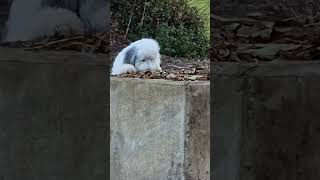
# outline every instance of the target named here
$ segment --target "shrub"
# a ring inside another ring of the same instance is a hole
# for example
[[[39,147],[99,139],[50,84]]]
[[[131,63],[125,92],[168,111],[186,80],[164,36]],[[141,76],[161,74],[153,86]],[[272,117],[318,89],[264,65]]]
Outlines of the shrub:
[[[131,1],[125,0],[119,0],[111,3],[111,17],[115,24],[122,30],[121,34],[125,34],[130,21],[129,31],[127,35],[129,39],[133,41],[143,37],[152,37],[158,40],[161,47],[161,53],[172,56],[189,57],[203,57],[207,55],[207,50],[209,43],[205,30],[205,22],[203,18],[195,7],[191,7],[187,0],[135,0]]]

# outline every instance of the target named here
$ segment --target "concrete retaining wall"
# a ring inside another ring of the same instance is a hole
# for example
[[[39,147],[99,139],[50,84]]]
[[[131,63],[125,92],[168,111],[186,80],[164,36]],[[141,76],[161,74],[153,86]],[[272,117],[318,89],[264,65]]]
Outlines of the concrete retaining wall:
[[[319,143],[320,135],[320,62],[275,62],[274,63],[256,64],[217,63],[213,65],[214,85],[212,90],[213,98],[212,113],[214,121],[212,121],[212,170],[213,179],[222,180],[315,180],[320,179],[320,147]]]
[[[18,49],[0,47],[0,179],[7,180],[95,180],[107,179],[107,157],[109,149],[106,138],[108,126],[108,108],[106,104],[108,91],[107,90],[106,55],[91,55],[73,52],[60,52],[50,51],[28,52]]]
[[[111,180],[173,180],[194,179],[205,180],[209,179],[210,142],[209,141],[210,134],[209,123],[210,116],[209,107],[210,98],[209,90],[210,86],[209,82],[179,82],[160,80],[148,80],[130,79],[111,77],[111,84],[110,98],[111,108]]]

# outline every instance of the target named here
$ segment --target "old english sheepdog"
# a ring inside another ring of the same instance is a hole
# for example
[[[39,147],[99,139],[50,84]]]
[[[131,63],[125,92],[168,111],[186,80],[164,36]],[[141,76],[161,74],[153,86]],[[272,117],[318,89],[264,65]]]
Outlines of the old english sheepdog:
[[[121,51],[117,56],[113,64],[111,75],[117,75],[130,72],[156,71],[156,70],[160,71],[162,70],[160,66],[161,61],[160,58],[160,47],[158,43],[158,42],[153,39],[144,38],[144,39],[139,40],[132,43]]]
[[[3,41],[28,41],[55,36],[60,36],[67,37],[73,35],[80,35],[86,32],[99,32],[105,29],[107,18],[107,0],[7,0],[11,5],[8,20],[6,26],[6,31],[2,38]]]

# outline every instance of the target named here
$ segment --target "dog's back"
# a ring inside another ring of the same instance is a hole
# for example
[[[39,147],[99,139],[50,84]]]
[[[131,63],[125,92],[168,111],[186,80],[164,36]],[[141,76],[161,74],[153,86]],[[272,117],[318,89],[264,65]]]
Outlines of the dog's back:
[[[17,40],[25,41],[34,40],[39,38],[55,36],[55,35],[62,36],[68,36],[82,34],[87,30],[92,32],[103,31],[107,14],[105,0],[61,0],[61,4],[56,0],[14,0],[11,7],[9,18],[6,25],[7,32],[3,41],[19,41]]]
[[[67,36],[79,34],[82,34],[84,30],[83,28],[83,24],[79,18],[72,12],[65,9],[57,8],[44,8],[39,11],[33,14],[27,19],[25,23],[16,23],[13,21],[9,21],[8,26],[8,32],[5,41],[19,41],[17,40],[23,41],[34,40],[38,38],[50,37],[55,35],[62,36]]]
[[[157,41],[153,39],[145,38],[139,40],[132,43],[121,51],[117,56],[114,62],[112,67],[112,71],[111,75],[115,75],[124,73],[128,72],[132,72],[150,70],[161,70],[160,63],[160,57],[159,50],[160,52],[160,47]]]
[[[147,51],[158,51],[160,50],[160,46],[159,46],[158,42],[153,39],[147,38],[143,38],[143,39],[133,42],[131,45],[135,46],[140,49],[143,49]]]

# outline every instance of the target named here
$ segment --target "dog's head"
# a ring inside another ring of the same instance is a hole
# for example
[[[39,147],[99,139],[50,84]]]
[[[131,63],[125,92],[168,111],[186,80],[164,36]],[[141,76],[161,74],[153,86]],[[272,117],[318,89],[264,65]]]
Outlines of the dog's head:
[[[151,39],[142,39],[140,40],[135,42],[131,44],[131,45],[128,49],[125,54],[124,63],[134,65],[137,71],[144,71],[161,70],[160,63],[161,63],[160,56],[160,49],[159,45],[155,40]]]

